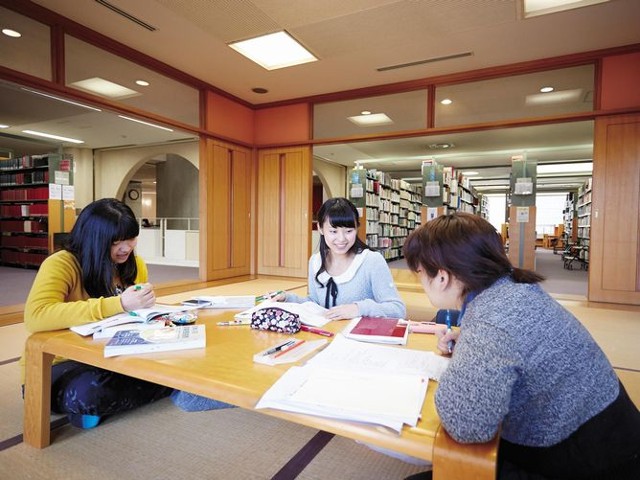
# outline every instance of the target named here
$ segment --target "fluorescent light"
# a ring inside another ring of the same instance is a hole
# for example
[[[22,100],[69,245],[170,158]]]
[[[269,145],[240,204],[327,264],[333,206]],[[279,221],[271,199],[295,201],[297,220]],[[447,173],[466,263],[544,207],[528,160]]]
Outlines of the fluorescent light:
[[[24,130],[21,132],[29,134],[57,140],[65,141],[73,143],[80,144],[84,143],[84,141],[52,134],[30,130]]]
[[[540,105],[556,103],[571,102],[580,100],[582,96],[582,89],[573,89],[571,90],[567,90],[527,95],[525,101],[526,105]]]
[[[394,123],[385,113],[374,114],[362,115],[347,117],[348,120],[354,123],[359,126],[376,126],[393,124]]]
[[[610,0],[523,0],[523,10],[525,18],[554,13],[577,8],[608,2]]]
[[[242,41],[230,43],[230,47],[259,65],[268,70],[273,70],[311,62],[319,60],[287,33],[283,31],[278,32]]]
[[[463,171],[462,174],[465,175],[471,176],[473,175],[477,175],[480,173],[476,171]]]
[[[102,111],[101,109],[86,105],[59,97],[40,92],[26,88],[22,88],[22,90],[52,99],[80,107],[99,112]]]
[[[1,124],[0,123],[0,128],[5,129],[5,128],[9,128],[10,127],[9,125]]]
[[[101,96],[113,99],[123,99],[141,95],[139,92],[110,81],[97,77],[91,78],[71,83],[70,85],[81,90],[100,95]]]
[[[121,115],[118,115],[118,117],[131,121],[149,126],[167,131],[172,132],[173,132],[173,130],[169,128],[157,125],[144,121],[129,117]]]
[[[585,173],[591,173],[593,170],[593,162],[574,162],[576,163],[554,164],[538,164],[536,170],[538,175],[566,174]]]
[[[20,32],[8,28],[4,28],[1,32],[7,36],[14,38],[19,38],[22,36]]]

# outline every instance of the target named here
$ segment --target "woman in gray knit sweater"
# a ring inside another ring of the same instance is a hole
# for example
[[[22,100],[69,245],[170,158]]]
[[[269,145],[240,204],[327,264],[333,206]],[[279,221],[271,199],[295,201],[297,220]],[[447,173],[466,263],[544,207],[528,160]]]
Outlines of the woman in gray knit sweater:
[[[504,251],[500,237],[491,224],[476,215],[457,213],[436,218],[412,233],[405,243],[404,251],[409,267],[419,275],[424,290],[435,307],[461,309],[460,329],[439,339],[438,348],[446,354],[453,340],[453,352],[450,365],[441,378],[435,398],[436,406],[444,427],[453,438],[462,443],[486,442],[500,432],[498,479],[640,479],[640,413],[631,401],[603,352],[579,321],[537,285],[543,278],[534,272],[512,267]]]

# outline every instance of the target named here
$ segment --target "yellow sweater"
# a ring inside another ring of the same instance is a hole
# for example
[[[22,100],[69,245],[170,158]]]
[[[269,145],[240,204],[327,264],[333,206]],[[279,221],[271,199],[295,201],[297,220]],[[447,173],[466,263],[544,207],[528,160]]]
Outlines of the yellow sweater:
[[[37,274],[26,302],[24,313],[24,324],[28,332],[32,333],[62,329],[95,321],[124,312],[119,296],[94,298],[90,298],[83,287],[80,265],[70,252],[62,250],[49,256],[42,264]],[[137,272],[136,283],[146,283],[148,279],[148,271],[146,265],[142,259],[136,256]],[[24,381],[24,354],[20,362],[23,371]],[[54,364],[64,359],[56,358]]]

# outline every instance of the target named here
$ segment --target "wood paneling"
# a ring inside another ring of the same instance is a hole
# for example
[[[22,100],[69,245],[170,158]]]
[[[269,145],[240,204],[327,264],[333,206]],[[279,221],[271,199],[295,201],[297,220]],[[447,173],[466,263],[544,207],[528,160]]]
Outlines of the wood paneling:
[[[640,115],[603,117],[596,120],[594,147],[593,195],[591,221],[591,248],[589,282],[589,301],[596,301],[640,305],[640,219]]]
[[[204,280],[212,280],[249,274],[251,270],[251,184],[252,172],[251,151],[245,148],[212,140],[205,140],[204,157],[200,161],[200,196],[201,242],[200,250],[201,256],[201,268],[200,277]]]
[[[536,210],[536,206],[525,207],[518,207],[512,206],[510,209],[510,215],[508,235],[509,235],[509,249],[508,256],[513,266],[531,270],[535,270]],[[520,208],[525,208],[529,209],[529,217],[528,222],[517,222],[517,210]]]
[[[263,274],[299,277],[306,277],[308,258],[310,254],[311,222],[311,189],[312,175],[311,154],[309,146],[296,148],[260,150],[258,165],[258,273]]]

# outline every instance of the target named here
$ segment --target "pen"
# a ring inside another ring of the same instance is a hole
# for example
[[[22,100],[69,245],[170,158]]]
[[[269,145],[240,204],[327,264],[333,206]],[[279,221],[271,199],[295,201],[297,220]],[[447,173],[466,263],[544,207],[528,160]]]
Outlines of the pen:
[[[263,356],[265,356],[273,354],[280,351],[284,348],[296,342],[295,340],[291,340],[272,348],[263,353]]]
[[[142,285],[135,285],[134,287],[134,291],[138,291],[142,289],[143,288]]]
[[[282,355],[305,343],[305,340],[300,340],[302,341],[296,342],[292,345],[286,347],[282,349],[277,353],[274,356],[274,358],[277,358]]]
[[[313,333],[324,336],[330,337],[334,336],[334,333],[324,330],[312,327],[310,327],[306,325],[301,325],[300,329],[303,331],[307,331],[308,332]]]
[[[446,323],[447,331],[446,329],[447,334],[452,332],[451,323],[451,318],[449,313],[447,311],[446,320],[445,318]],[[449,340],[448,345],[448,351],[451,355],[453,348],[454,342],[453,340]]]
[[[264,295],[258,296],[256,297],[256,301],[259,302],[273,298],[281,294],[286,293],[282,290],[277,290],[279,291],[270,292]]]
[[[252,320],[248,319],[246,320],[237,320],[222,322],[218,322],[217,325],[220,326],[231,326],[246,325],[250,325]]]

